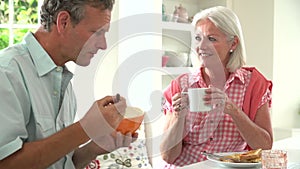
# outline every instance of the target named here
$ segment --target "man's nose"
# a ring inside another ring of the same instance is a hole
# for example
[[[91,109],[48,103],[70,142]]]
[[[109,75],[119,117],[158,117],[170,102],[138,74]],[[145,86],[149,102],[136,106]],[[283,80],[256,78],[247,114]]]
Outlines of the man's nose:
[[[98,49],[104,50],[107,49],[107,45],[106,38],[105,36],[100,36],[102,37],[99,37],[96,43],[97,50]]]

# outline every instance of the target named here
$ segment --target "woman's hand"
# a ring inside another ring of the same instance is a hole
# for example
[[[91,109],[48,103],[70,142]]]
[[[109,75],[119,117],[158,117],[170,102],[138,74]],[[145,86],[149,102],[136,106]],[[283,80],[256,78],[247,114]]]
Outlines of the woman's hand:
[[[237,109],[237,107],[228,97],[226,93],[218,88],[214,87],[210,87],[210,88],[206,90],[206,94],[203,99],[204,99],[205,103],[205,104],[213,106],[214,109],[217,110],[223,111],[225,113],[231,115],[236,111],[233,110]]]
[[[176,94],[172,96],[172,105],[174,110],[176,111],[180,111],[181,109],[181,94],[180,93],[176,93]]]
[[[185,116],[187,112],[188,111],[184,111],[182,110],[187,110],[188,103],[187,100],[187,95],[185,94],[180,93],[176,93],[176,94],[172,96],[172,105],[174,112],[175,110],[174,115],[177,117],[185,117]]]
[[[166,119],[164,127],[164,132],[160,146],[160,150],[162,158],[162,159],[168,163],[173,163],[177,157],[181,154],[182,146],[182,141],[185,135],[185,119],[187,112],[188,114],[187,103],[187,94],[177,93],[173,95],[171,99],[173,110],[172,112],[168,111],[166,113]]]

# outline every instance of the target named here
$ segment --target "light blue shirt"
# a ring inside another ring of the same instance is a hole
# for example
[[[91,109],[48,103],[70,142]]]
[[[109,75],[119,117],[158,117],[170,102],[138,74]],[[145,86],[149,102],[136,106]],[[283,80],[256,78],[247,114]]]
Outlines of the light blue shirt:
[[[76,99],[70,81],[73,75],[64,67],[56,66],[50,57],[34,37],[32,33],[27,33],[22,43],[0,51],[0,140],[0,160],[12,154],[21,148],[24,142],[29,142],[45,138],[68,126],[73,123],[76,111]],[[73,153],[70,153],[50,167],[50,169],[61,169],[63,168],[70,169],[74,168],[72,158]]]

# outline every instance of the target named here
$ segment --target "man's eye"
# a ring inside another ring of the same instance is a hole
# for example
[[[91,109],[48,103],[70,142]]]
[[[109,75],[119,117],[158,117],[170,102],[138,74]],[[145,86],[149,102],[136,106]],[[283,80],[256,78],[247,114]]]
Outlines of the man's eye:
[[[103,30],[98,30],[93,33],[97,36],[99,36],[105,33],[105,31]]]
[[[102,32],[101,31],[97,31],[96,33],[95,31],[95,35],[99,36],[99,34],[100,36]]]

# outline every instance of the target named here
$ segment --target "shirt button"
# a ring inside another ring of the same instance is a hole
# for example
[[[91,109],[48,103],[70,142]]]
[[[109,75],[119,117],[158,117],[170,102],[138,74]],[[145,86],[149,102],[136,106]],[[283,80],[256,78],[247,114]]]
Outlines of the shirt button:
[[[59,94],[57,93],[59,92],[55,91],[54,90],[53,95],[57,96]]]
[[[210,141],[213,141],[213,139],[214,138],[210,137]]]
[[[56,70],[57,72],[61,72],[62,68],[61,67],[57,67]]]

